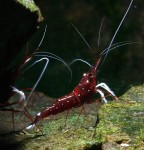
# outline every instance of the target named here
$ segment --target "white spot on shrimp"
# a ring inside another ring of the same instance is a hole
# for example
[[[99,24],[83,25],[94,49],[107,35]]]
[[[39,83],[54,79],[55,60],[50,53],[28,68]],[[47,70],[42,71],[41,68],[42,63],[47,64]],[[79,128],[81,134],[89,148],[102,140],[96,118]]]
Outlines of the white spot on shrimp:
[[[69,102],[68,100],[67,102]]]
[[[80,96],[80,94],[77,95]]]
[[[85,81],[88,83],[89,83],[89,80]]]
[[[84,88],[81,89],[84,90]]]
[[[90,90],[87,91],[90,92]]]
[[[40,111],[37,115],[38,116],[42,115],[41,114]]]
[[[86,73],[84,73],[83,76],[86,76]]]

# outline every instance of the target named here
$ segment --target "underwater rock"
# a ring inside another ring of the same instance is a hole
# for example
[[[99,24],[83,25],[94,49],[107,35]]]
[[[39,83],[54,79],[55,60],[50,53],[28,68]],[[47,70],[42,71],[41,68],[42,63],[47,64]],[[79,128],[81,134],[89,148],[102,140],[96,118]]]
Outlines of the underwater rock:
[[[19,53],[22,51],[22,48],[34,33],[38,28],[40,23],[43,19],[39,9],[35,4],[33,0],[3,0],[5,1],[1,1],[0,6],[0,35],[0,53],[1,51],[0,60],[0,100],[2,103],[8,100],[9,97],[11,96],[10,91],[11,91],[10,87],[14,84],[16,76],[15,70],[19,67],[22,62],[22,59],[19,63],[19,64],[14,63],[14,61]]]
[[[144,130],[143,126],[144,122],[144,104],[142,99],[144,98],[144,85],[139,85],[141,86],[135,86],[128,90],[124,95],[120,97],[118,102],[114,103],[116,102],[108,103],[107,105],[103,105],[100,110],[99,113],[100,122],[99,123],[96,130],[97,139],[99,139],[99,143],[103,143],[103,149],[109,150],[114,149],[120,149],[121,147],[129,149],[140,149],[144,148],[144,142],[143,144],[144,136]],[[132,97],[136,97],[136,99],[134,98]]]

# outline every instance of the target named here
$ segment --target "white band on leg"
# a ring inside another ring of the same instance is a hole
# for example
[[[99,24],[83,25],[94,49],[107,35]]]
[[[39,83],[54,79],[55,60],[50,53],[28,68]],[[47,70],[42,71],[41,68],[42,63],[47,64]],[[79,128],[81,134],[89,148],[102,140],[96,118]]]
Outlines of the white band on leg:
[[[102,102],[107,103],[107,101],[104,96],[104,94],[101,90],[97,89],[96,90],[101,96],[101,98]]]
[[[96,88],[101,87],[105,89],[107,91],[113,96],[115,97],[116,96],[112,90],[104,83],[101,83],[97,85]]]

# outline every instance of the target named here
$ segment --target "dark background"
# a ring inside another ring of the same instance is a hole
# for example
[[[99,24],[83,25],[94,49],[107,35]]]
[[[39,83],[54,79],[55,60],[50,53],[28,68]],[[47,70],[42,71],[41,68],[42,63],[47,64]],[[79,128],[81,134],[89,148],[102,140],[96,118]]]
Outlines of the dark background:
[[[119,24],[131,0],[96,0],[98,1],[90,0],[89,1],[83,0],[77,0],[61,1],[43,0],[41,1],[35,1],[41,10],[44,20],[39,29],[28,42],[29,48],[28,47],[29,52],[33,52],[35,50],[39,43],[43,34],[45,26],[47,25],[47,30],[45,38],[40,48],[40,51],[46,51],[51,52],[59,56],[69,64],[73,59],[80,58],[87,61],[93,65],[97,56],[107,47],[108,47],[113,35]],[[114,41],[114,43],[124,41],[137,41],[142,43],[140,44],[134,44],[121,47],[109,53],[97,79],[98,82],[105,82],[115,91],[117,95],[121,95],[132,86],[135,85],[142,84],[144,80],[144,69],[143,65],[144,53],[143,47],[144,35],[144,2],[141,0],[135,0],[127,16]],[[83,73],[88,71],[89,67],[81,62],[77,62],[71,66],[73,74],[71,82],[69,84],[70,77],[70,73],[66,67],[60,62],[50,59],[50,61],[46,72],[36,90],[41,91],[52,97],[58,97],[68,93],[77,85]],[[44,65],[44,61],[33,67],[17,78],[15,85],[20,88],[32,87],[37,79]],[[22,51],[12,64],[20,63],[26,52],[26,44]],[[91,51],[87,46],[83,40],[70,23],[75,25],[84,37],[91,47]],[[101,32],[100,46],[98,48],[98,34],[101,22],[104,16],[105,18]],[[37,57],[32,60],[35,61]]]

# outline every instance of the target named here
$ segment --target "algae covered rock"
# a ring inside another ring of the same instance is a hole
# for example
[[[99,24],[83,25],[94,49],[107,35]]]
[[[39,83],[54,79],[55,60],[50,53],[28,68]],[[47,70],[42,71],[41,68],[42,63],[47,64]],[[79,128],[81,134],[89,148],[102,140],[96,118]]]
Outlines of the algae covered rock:
[[[22,48],[38,28],[38,27],[40,23],[43,19],[39,9],[35,4],[33,0],[5,0],[0,2],[0,33],[0,53],[1,51],[0,60],[0,101],[3,102],[7,101],[10,96],[10,90],[11,92],[10,86],[14,86],[13,85],[16,79],[17,75],[15,71],[20,65],[22,62],[22,60],[20,60],[16,63],[14,62],[17,56],[22,50]]]
[[[97,136],[97,141],[98,141],[103,144],[103,149],[109,150],[114,149],[126,148],[127,149],[136,149],[140,150],[144,149],[144,87],[143,85],[141,86],[133,87],[125,94],[121,97],[119,98],[119,102],[115,103],[113,102],[102,106],[99,112],[100,121],[98,125],[96,130]]]
[[[22,150],[39,150],[43,149],[58,150],[87,150],[91,149],[102,150],[109,150],[126,149],[131,150],[135,149],[139,150],[143,150],[144,146],[144,130],[143,126],[144,122],[144,103],[142,98],[143,94],[144,86],[136,86],[138,87],[133,87],[128,91],[121,97],[120,97],[118,102],[112,101],[107,104],[102,105],[98,103],[94,103],[85,105],[85,113],[83,113],[82,107],[73,109],[68,112],[60,113],[59,115],[51,116],[45,119],[38,123],[38,127],[43,131],[35,132],[38,130],[24,130],[17,134],[9,134],[0,138],[0,142],[5,143],[4,147],[12,147],[14,146]],[[42,101],[35,95],[34,99],[36,100],[34,107],[37,110],[30,112],[34,118],[38,111],[45,108],[44,105],[45,103],[48,107],[53,103],[54,99],[44,98],[44,95],[40,95]],[[133,99],[130,97],[136,95],[137,99]],[[99,117],[99,121],[97,121],[97,114]],[[39,108],[37,107],[42,106]]]

